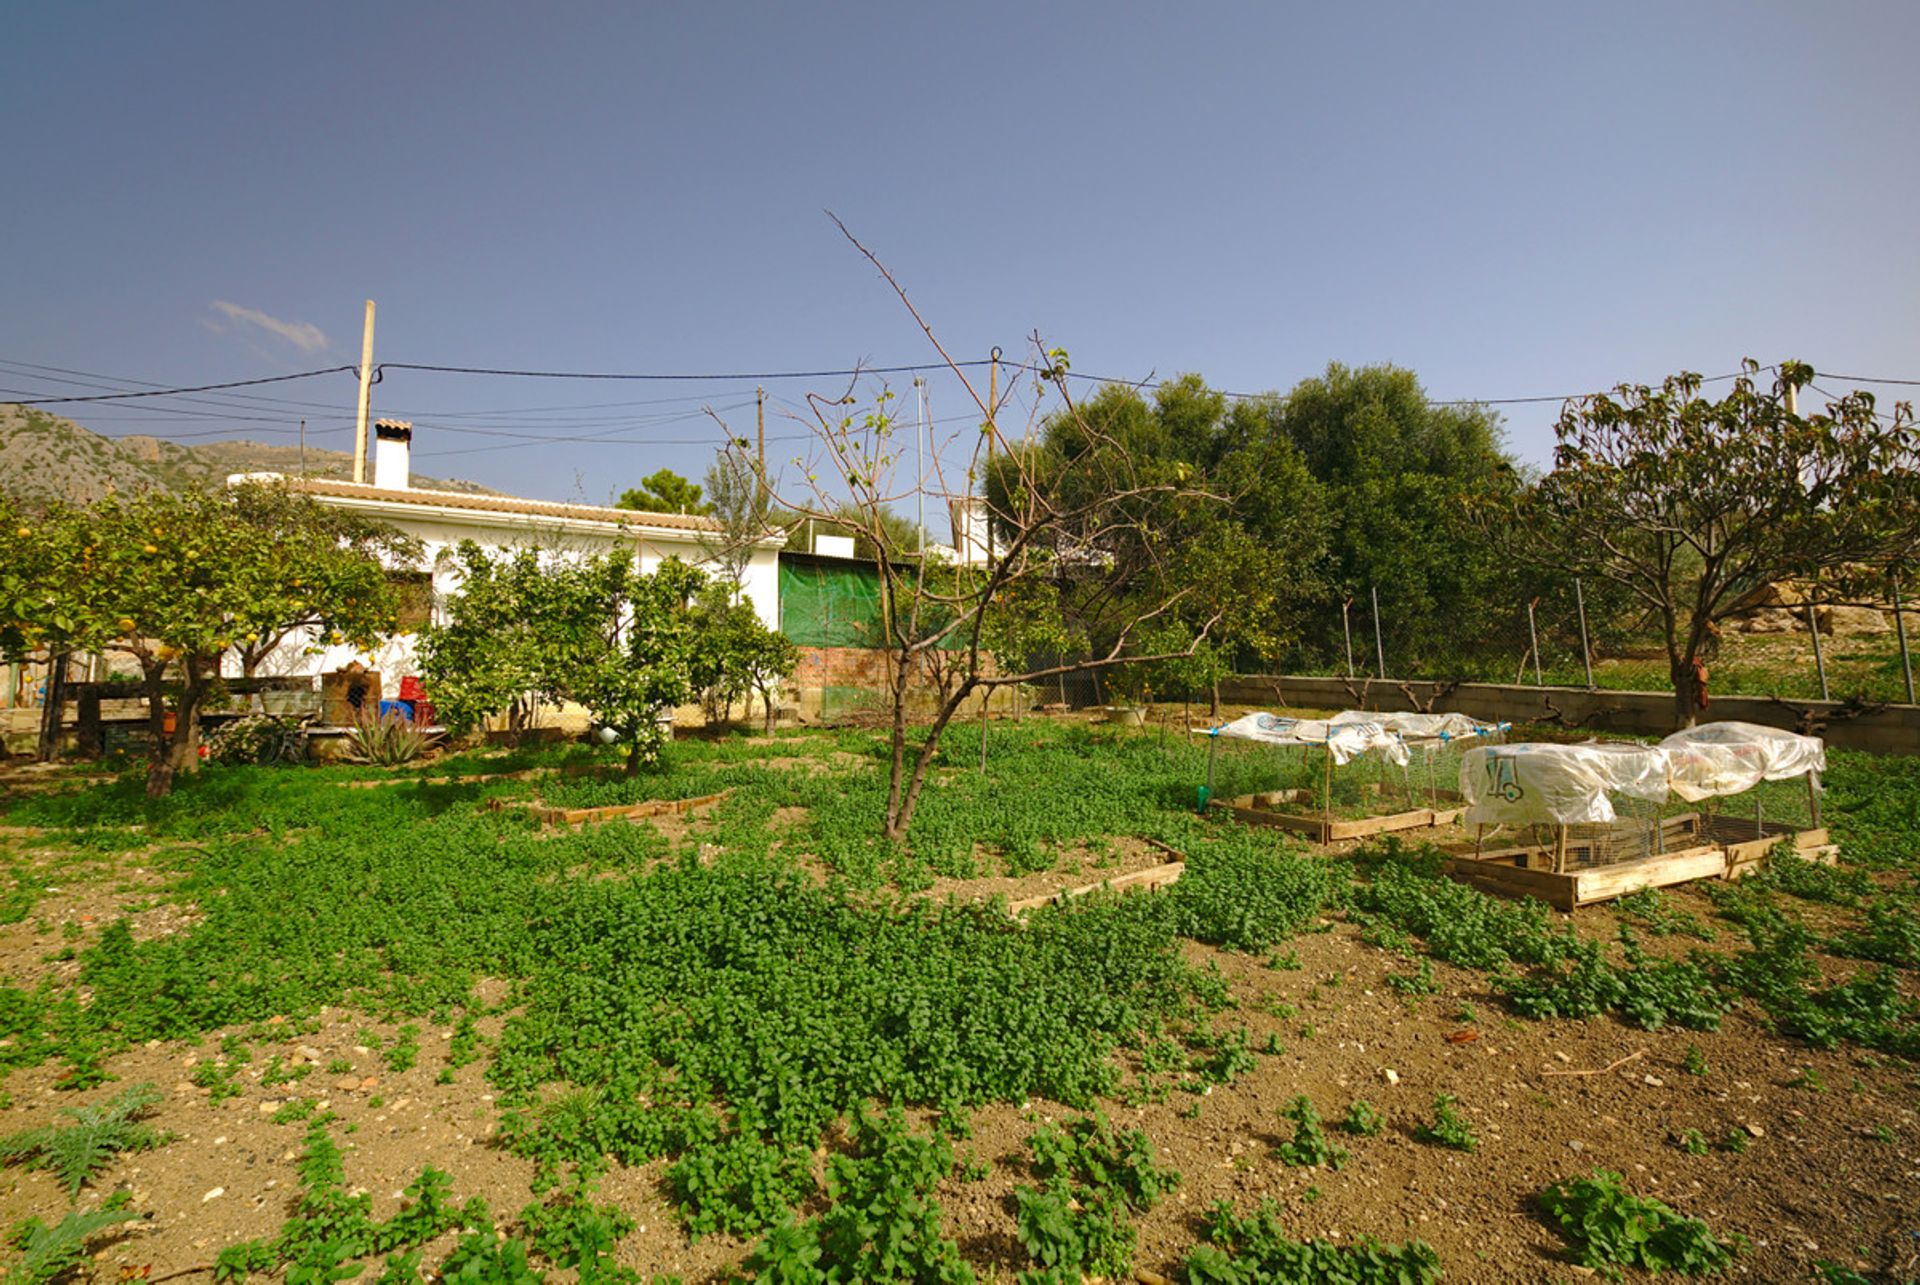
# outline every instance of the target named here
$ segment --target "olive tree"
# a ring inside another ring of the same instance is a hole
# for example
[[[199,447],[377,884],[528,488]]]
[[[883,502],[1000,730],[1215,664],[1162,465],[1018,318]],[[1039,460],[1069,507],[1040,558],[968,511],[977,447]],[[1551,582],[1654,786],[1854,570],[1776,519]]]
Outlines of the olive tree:
[[[1692,725],[1701,702],[1701,668],[1722,620],[1735,612],[1745,594],[1770,582],[1793,578],[1840,599],[1858,595],[1920,544],[1920,482],[1908,404],[1880,413],[1871,394],[1856,391],[1806,415],[1793,405],[1815,375],[1805,363],[1785,362],[1769,389],[1758,382],[1760,368],[1750,360],[1724,397],[1703,398],[1700,375],[1677,373],[1657,388],[1635,384],[1568,403],[1559,419],[1553,470],[1513,506],[1494,510],[1490,535],[1541,567],[1611,582],[1648,612],[1661,629],[1674,689],[1676,724]]]

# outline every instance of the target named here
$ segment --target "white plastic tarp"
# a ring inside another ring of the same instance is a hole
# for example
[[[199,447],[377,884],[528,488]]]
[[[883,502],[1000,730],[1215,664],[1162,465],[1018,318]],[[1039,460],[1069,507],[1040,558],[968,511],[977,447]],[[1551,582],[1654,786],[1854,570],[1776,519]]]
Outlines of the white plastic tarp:
[[[1510,725],[1482,722],[1462,713],[1385,713],[1373,714],[1357,711],[1348,711],[1335,716],[1335,721],[1372,719],[1379,722],[1383,727],[1409,741],[1446,741],[1489,737],[1508,730]]]
[[[1676,732],[1660,743],[1670,759],[1670,783],[1675,794],[1690,802],[1711,797],[1742,793],[1765,781],[1789,779],[1825,770],[1824,744],[1821,739],[1770,727],[1735,721],[1710,723]]]
[[[1661,748],[1622,743],[1551,744],[1523,743],[1514,745],[1473,747],[1464,754],[1460,771],[1460,790],[1468,804],[1463,821],[1468,825],[1606,823],[1616,819],[1612,792],[1660,803],[1667,797],[1668,757]]]
[[[1363,753],[1374,753],[1396,764],[1407,764],[1410,756],[1402,738],[1374,720],[1354,721],[1300,719],[1256,711],[1213,730],[1211,734],[1275,745],[1324,748],[1330,753],[1336,765],[1345,765]]]

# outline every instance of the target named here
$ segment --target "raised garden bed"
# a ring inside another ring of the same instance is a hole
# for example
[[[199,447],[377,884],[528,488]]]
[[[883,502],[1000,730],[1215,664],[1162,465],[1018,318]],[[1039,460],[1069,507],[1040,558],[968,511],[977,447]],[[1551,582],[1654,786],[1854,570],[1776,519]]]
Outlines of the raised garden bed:
[[[635,819],[656,816],[682,814],[723,801],[732,791],[728,789],[710,795],[679,799],[650,800],[636,803],[596,807],[560,808],[537,803],[495,801],[494,807],[515,807],[527,809],[541,824],[546,826],[575,825],[617,819]]]
[[[1438,791],[1433,797],[1438,806],[1414,808],[1398,812],[1347,818],[1304,811],[1315,802],[1309,791],[1293,789],[1251,794],[1211,802],[1244,823],[1278,828],[1297,833],[1323,844],[1381,834],[1451,825],[1461,816],[1460,796],[1454,791]]]
[[[1535,897],[1565,912],[1642,890],[1713,878],[1739,878],[1758,870],[1766,854],[1784,839],[1805,859],[1833,865],[1838,854],[1825,829],[1803,830],[1768,823],[1757,837],[1753,820],[1684,814],[1662,819],[1657,854],[1624,860],[1605,860],[1606,842],[1594,835],[1569,835],[1557,870],[1553,845],[1528,845],[1455,855],[1447,864],[1447,873],[1454,878],[1497,893]]]

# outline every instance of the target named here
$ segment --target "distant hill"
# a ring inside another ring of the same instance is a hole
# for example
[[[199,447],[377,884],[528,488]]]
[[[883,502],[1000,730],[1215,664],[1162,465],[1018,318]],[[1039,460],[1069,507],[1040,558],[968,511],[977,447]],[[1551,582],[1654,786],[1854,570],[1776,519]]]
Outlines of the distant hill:
[[[301,451],[298,446],[270,445],[244,440],[225,440],[186,445],[144,435],[108,439],[74,422],[31,407],[0,406],[0,490],[19,499],[88,503],[112,491],[123,493],[222,485],[229,474],[248,472],[301,473]],[[343,480],[351,477],[352,454],[309,446],[305,452],[305,475]],[[500,493],[465,481],[437,479],[415,473],[413,484],[425,488],[489,495]]]

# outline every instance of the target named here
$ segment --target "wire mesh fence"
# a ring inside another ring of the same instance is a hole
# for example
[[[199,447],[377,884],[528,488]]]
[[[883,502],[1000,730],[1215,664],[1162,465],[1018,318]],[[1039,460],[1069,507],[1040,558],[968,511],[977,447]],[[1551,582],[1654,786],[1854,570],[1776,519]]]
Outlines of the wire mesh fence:
[[[1469,618],[1436,623],[1423,604],[1400,604],[1386,591],[1369,592],[1320,611],[1303,632],[1318,641],[1286,661],[1288,672],[1341,675],[1358,679],[1474,682],[1647,691],[1671,691],[1674,682],[1665,639],[1649,619],[1573,580],[1564,589],[1514,601],[1481,603]],[[1893,591],[1879,604],[1812,602],[1778,590],[1722,623],[1701,654],[1709,694],[1912,703],[1914,695],[1912,644],[1920,615]]]

